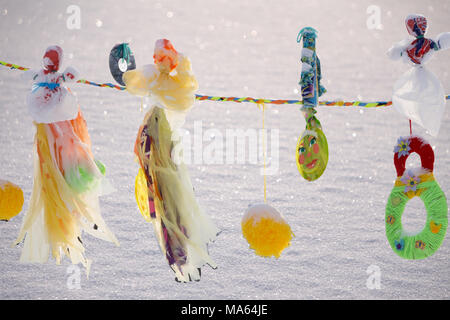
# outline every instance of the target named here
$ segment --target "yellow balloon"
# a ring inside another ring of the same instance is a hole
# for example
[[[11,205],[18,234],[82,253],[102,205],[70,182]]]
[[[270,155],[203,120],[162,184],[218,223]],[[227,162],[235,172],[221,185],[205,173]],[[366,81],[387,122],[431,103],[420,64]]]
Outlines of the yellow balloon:
[[[149,209],[148,194],[147,183],[146,179],[145,174],[142,168],[139,168],[139,171],[136,177],[135,182],[135,195],[137,204],[142,215],[146,221],[151,221],[150,213]]]
[[[0,220],[5,220],[7,221],[19,214],[21,211],[23,206],[24,200],[23,192],[20,187],[8,181],[0,180]]]

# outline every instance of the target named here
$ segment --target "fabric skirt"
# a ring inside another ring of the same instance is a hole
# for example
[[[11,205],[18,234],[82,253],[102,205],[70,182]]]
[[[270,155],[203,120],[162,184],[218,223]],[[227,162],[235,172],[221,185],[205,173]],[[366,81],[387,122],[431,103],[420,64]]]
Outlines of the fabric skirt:
[[[136,183],[146,187],[145,193],[141,190],[136,190],[136,194],[146,194],[148,203],[139,204],[140,199],[146,197],[137,197],[139,207],[149,212],[141,212],[147,220],[152,221],[160,247],[169,264],[176,275],[176,281],[200,281],[201,268],[205,263],[216,269],[216,265],[209,255],[207,246],[209,242],[215,240],[219,231],[208,216],[202,211],[197,202],[186,166],[182,163],[175,163],[170,156],[174,146],[171,140],[172,133],[170,129],[163,109],[154,106],[145,117],[144,124],[140,127],[135,146],[135,152],[141,166],[140,172],[137,178],[147,183]]]
[[[106,169],[101,162],[94,159],[91,150],[91,144],[85,121],[80,110],[76,119],[46,124],[42,123],[35,123],[36,131],[34,146],[34,175],[33,188],[28,210],[16,243],[24,242],[21,257],[21,262],[32,262],[45,263],[51,254],[59,265],[64,255],[68,256],[73,264],[83,263],[89,273],[90,261],[85,256],[85,251],[82,240],[82,232],[84,231],[98,238],[119,244],[113,233],[107,227],[101,215],[99,205],[99,196],[105,193],[104,173]]]
[[[445,108],[445,92],[440,82],[433,73],[428,70],[423,66],[414,66],[399,78],[394,86],[394,91],[392,100],[394,109],[427,130],[431,136],[437,136],[440,128],[441,122]]]

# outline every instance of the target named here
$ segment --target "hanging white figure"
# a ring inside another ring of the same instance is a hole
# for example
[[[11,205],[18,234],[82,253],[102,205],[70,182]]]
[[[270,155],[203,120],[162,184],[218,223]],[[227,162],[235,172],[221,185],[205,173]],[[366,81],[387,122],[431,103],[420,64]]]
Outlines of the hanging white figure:
[[[414,66],[408,71],[395,83],[392,100],[395,111],[396,110],[424,128],[433,136],[437,136],[439,130],[445,107],[445,92],[440,82],[435,75],[426,69],[424,65],[431,57],[435,51],[442,50],[450,48],[450,32],[442,33],[434,40],[424,37],[427,26],[427,19],[422,15],[414,14],[408,16],[405,21],[408,32],[415,40],[406,39],[393,46],[388,52],[388,56],[394,60],[402,59],[405,63],[411,64]]]
[[[28,109],[34,121],[38,123],[51,123],[69,120],[76,118],[79,110],[78,103],[75,96],[66,88],[64,83],[75,82],[78,77],[78,73],[73,67],[67,67],[63,73],[57,72],[63,59],[63,53],[61,48],[57,46],[50,46],[47,49],[43,58],[43,69],[39,70],[27,70],[22,76],[23,79],[34,81],[32,92],[31,90],[27,97],[27,103]]]

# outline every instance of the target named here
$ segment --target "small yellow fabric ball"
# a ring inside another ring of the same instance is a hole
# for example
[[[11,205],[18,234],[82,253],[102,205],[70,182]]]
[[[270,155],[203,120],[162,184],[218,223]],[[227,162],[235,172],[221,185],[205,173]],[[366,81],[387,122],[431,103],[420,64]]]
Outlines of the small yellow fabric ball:
[[[14,217],[20,213],[22,209],[24,201],[23,191],[16,185],[8,181],[0,180],[0,220],[5,220],[7,221]]]
[[[278,211],[272,207],[266,204],[259,204],[249,208],[244,215],[241,223],[243,235],[248,242],[251,249],[254,249],[256,254],[265,257],[269,257],[273,256],[279,258],[283,250],[290,245],[293,234],[289,225]]]

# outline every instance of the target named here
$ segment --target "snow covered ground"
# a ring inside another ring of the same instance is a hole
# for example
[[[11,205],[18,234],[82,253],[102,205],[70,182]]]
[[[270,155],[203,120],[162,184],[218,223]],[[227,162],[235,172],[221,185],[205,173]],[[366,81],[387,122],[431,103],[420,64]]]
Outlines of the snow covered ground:
[[[96,156],[107,165],[107,174],[118,192],[101,198],[102,214],[121,243],[120,247],[86,236],[84,242],[93,263],[89,280],[81,273],[80,289],[68,285],[74,274],[67,260],[59,267],[52,261],[44,265],[19,264],[20,248],[10,248],[18,233],[32,190],[32,149],[34,128],[25,106],[25,96],[31,85],[20,80],[20,72],[0,67],[0,177],[23,187],[25,198],[24,211],[9,223],[0,223],[0,299],[446,299],[450,298],[450,243],[448,235],[435,255],[421,261],[402,260],[392,251],[385,236],[384,221],[385,205],[394,182],[393,147],[399,136],[409,134],[408,121],[390,108],[375,109],[318,107],[318,115],[328,139],[330,157],[327,170],[318,181],[304,181],[297,171],[294,157],[297,138],[304,129],[304,120],[297,106],[267,106],[266,126],[279,131],[279,172],[268,177],[268,202],[285,215],[296,237],[278,260],[255,256],[241,234],[240,221],[248,205],[263,202],[263,178],[260,173],[261,164],[190,164],[189,169],[199,202],[223,232],[210,247],[210,254],[220,267],[216,270],[204,266],[200,283],[178,284],[160,251],[151,225],[141,217],[134,199],[134,180],[138,166],[134,161],[133,148],[137,129],[145,113],[139,111],[141,100],[125,92],[79,84],[73,85],[87,120]],[[50,1],[0,0],[0,60],[37,68],[47,45],[58,44],[66,51],[63,67],[71,65],[77,68],[83,78],[98,82],[114,82],[108,70],[108,55],[113,45],[125,41],[130,43],[138,65],[152,63],[153,45],[158,38],[169,38],[176,48],[189,56],[200,85],[199,94],[265,98],[298,99],[299,61],[301,47],[295,42],[298,31],[307,25],[318,29],[317,48],[323,71],[323,84],[329,91],[321,98],[371,101],[389,100],[394,82],[409,67],[399,62],[390,61],[385,54],[391,45],[407,37],[404,19],[410,13],[421,13],[428,17],[430,24],[427,35],[431,37],[449,30],[450,1],[257,1],[253,0],[225,1]],[[185,128],[193,133],[194,121],[202,120],[202,130],[216,129],[224,135],[227,129],[261,128],[261,113],[254,104],[198,102],[188,116]],[[413,126],[414,132],[427,138],[435,149],[435,175],[445,194],[450,197],[450,112],[446,110],[439,136],[434,139],[417,126]],[[450,51],[437,53],[427,66],[442,82],[446,92],[450,94]],[[427,214],[421,201],[413,199],[407,206],[404,216],[405,229],[421,229]],[[67,29],[67,7],[77,4],[81,14],[81,29]],[[369,266],[379,266],[381,289],[369,289],[367,283]],[[371,5],[379,7],[381,26],[371,30],[366,23],[375,9]],[[419,163],[418,157],[412,159],[410,165]]]

